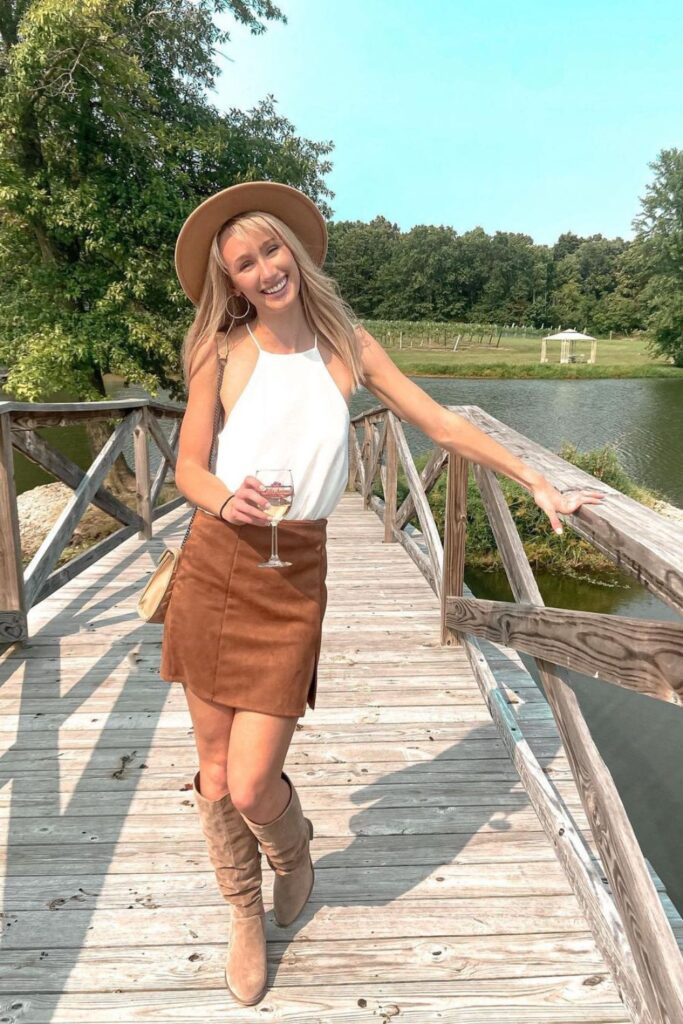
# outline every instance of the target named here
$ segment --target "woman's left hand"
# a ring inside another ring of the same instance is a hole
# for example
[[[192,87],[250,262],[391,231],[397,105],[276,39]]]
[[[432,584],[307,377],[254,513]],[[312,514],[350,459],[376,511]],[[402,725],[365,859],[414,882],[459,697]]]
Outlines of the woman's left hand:
[[[554,487],[549,481],[543,480],[531,488],[531,492],[536,503],[549,517],[552,528],[558,533],[563,533],[563,528],[557,513],[568,514],[572,513],[584,503],[600,503],[607,493],[602,491],[588,488],[574,488],[561,492]]]

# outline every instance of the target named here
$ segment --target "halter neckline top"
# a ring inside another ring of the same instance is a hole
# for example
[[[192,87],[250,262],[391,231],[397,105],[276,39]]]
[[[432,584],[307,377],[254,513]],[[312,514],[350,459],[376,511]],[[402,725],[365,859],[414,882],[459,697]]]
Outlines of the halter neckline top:
[[[248,332],[258,351],[255,367],[218,435],[215,472],[231,491],[236,491],[245,477],[265,468],[287,468],[291,470],[294,488],[293,502],[283,521],[325,518],[329,516],[345,491],[348,479],[350,414],[346,399],[328,370],[318,347],[316,333],[313,346],[303,351],[290,353],[274,353],[262,348],[247,323]]]
[[[278,356],[293,356],[304,355],[315,350],[317,351],[317,332],[314,336],[314,345],[308,349],[302,351],[290,353],[277,353],[268,351],[261,346],[253,333],[249,324],[247,323],[247,329],[250,335],[257,347],[260,353],[267,355]]]

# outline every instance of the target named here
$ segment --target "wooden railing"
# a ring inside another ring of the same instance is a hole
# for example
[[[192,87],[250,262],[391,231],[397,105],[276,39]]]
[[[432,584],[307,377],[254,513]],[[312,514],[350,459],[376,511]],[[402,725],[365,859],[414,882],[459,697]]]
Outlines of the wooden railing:
[[[683,625],[545,607],[495,473],[474,462],[472,468],[515,599],[511,604],[463,596],[469,462],[456,452],[435,448],[421,473],[417,471],[399,419],[389,410],[379,405],[351,419],[349,442],[349,489],[357,489],[384,523],[384,540],[401,543],[441,601],[441,643],[463,646],[484,699],[543,826],[553,844],[629,1012],[637,1024],[683,1024],[683,961],[614,782],[594,743],[567,678],[569,668],[674,704],[683,699]],[[156,505],[169,468],[174,468],[183,407],[144,399],[58,404],[0,402],[0,643],[23,643],[27,638],[27,610],[135,532],[142,538],[151,538],[153,521],[184,502],[184,496]],[[573,529],[678,612],[683,611],[683,536],[680,528],[511,429],[476,406],[450,406],[543,473],[557,488],[599,486],[609,494],[599,506],[586,504],[565,520]],[[476,638],[488,638],[534,657],[609,884],[609,889],[563,798],[543,772]],[[23,571],[13,464],[13,448],[71,487],[74,493],[28,566]],[[116,418],[120,421],[87,472],[38,437],[37,428]],[[123,526],[56,570],[55,565],[90,502],[117,519]],[[136,510],[127,507],[103,483],[131,434],[135,452]],[[447,473],[444,539],[443,545],[427,497],[443,471]],[[407,480],[408,494],[398,508],[397,487],[399,462]],[[148,442],[156,443],[162,460],[152,481]],[[372,494],[376,477],[381,479],[384,499]],[[167,440],[160,419],[175,421]],[[416,515],[420,531],[409,524]]]
[[[418,474],[399,419],[389,410],[379,405],[351,419],[349,484],[383,520],[385,541],[401,543],[428,581],[441,603],[442,643],[463,645],[483,696],[543,826],[555,848],[631,1016],[639,1024],[683,1023],[683,960],[611,774],[599,754],[568,681],[567,668],[679,705],[683,696],[683,624],[545,607],[496,473],[474,462],[472,468],[515,600],[511,603],[463,597],[468,461],[455,452],[437,448]],[[450,406],[538,470],[559,489],[590,486],[609,492],[599,506],[586,504],[564,519],[571,527],[678,612],[683,610],[683,536],[682,529],[525,437],[475,406]],[[533,656],[612,892],[604,885],[599,868],[561,796],[543,772],[476,638],[481,636]],[[447,473],[443,546],[427,496],[443,471]],[[400,461],[409,492],[397,509],[397,478]],[[384,498],[371,493],[378,474]],[[407,521],[416,515],[421,529],[417,532]]]
[[[175,469],[177,444],[184,407],[145,399],[115,401],[37,404],[7,401],[0,403],[0,643],[23,642],[27,637],[27,613],[30,608],[135,532],[142,538],[152,537],[152,521],[186,501],[183,496],[156,506],[169,469]],[[13,448],[73,489],[73,496],[61,513],[24,571],[23,567],[13,468]],[[87,471],[50,445],[35,431],[39,428],[112,420],[120,421]],[[121,523],[122,527],[55,570],[55,566],[90,502]],[[136,484],[136,510],[131,509],[104,485],[104,481],[131,435],[133,440]],[[162,456],[153,481],[150,474],[149,439],[156,443]],[[165,417],[175,421],[168,440],[159,421]]]

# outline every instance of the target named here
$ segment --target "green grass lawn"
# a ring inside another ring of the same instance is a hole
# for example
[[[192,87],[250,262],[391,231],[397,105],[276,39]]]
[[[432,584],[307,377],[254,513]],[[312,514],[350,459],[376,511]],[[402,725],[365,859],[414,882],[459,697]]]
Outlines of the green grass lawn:
[[[541,340],[521,337],[502,336],[498,347],[494,344],[460,343],[456,352],[442,345],[420,346],[417,338],[413,339],[413,348],[409,347],[409,335],[405,332],[402,350],[396,344],[386,349],[401,370],[410,375],[441,375],[463,377],[496,377],[583,378],[644,377],[683,378],[683,368],[674,367],[663,357],[654,358],[648,353],[645,339],[598,339],[596,364],[580,363],[560,364],[560,342],[547,342],[548,363],[539,363]],[[576,353],[590,357],[590,342],[576,342]]]

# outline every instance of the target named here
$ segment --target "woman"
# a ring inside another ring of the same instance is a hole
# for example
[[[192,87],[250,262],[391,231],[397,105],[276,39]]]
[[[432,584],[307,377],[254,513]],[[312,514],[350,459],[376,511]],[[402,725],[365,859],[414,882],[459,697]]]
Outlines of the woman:
[[[326,524],[347,486],[349,401],[361,383],[397,415],[420,429],[437,443],[509,476],[528,488],[559,533],[559,515],[601,498],[595,490],[562,495],[544,478],[470,422],[439,405],[397,368],[378,342],[356,322],[333,280],[321,271],[327,248],[326,222],[314,203],[299,190],[273,182],[248,182],[223,190],[200,204],[183,224],[176,247],[176,267],[181,285],[198,310],[183,344],[183,364],[188,390],[176,468],[176,486],[198,508],[180,562],[164,626],[160,674],[165,680],[182,682],[193,723],[199,763],[192,788],[220,891],[233,908],[225,980],[233,996],[249,1006],[263,997],[267,979],[265,919],[261,888],[261,850],[274,870],[273,904],[278,925],[294,922],[309,897],[315,877],[308,844],[314,832],[283,765],[298,718],[315,705],[321,630],[326,604]],[[283,569],[257,567],[269,550],[267,503],[255,474],[262,467],[291,467],[294,484],[293,504],[278,528],[280,556],[292,564]],[[215,473],[209,470],[218,380],[224,425],[218,434]],[[216,344],[227,352],[229,372],[219,379]]]

